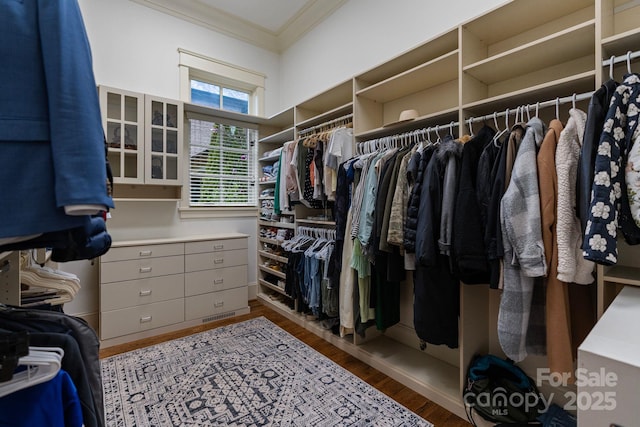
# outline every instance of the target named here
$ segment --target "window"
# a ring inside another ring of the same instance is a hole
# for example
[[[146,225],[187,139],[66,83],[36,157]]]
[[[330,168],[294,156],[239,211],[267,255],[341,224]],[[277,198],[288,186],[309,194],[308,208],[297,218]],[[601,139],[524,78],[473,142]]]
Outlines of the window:
[[[257,131],[239,123],[215,117],[188,113],[189,133],[189,182],[188,207],[257,207]],[[180,59],[181,99],[186,102],[242,114],[261,115],[263,111],[265,76],[259,73],[188,51],[179,49]]]
[[[190,155],[189,173],[190,189],[189,206],[193,207],[232,206],[256,206],[257,202],[256,179],[257,160],[256,147],[257,131],[233,124],[194,118],[189,119],[190,137],[189,151]]]
[[[250,98],[250,92],[244,91],[225,87],[191,78],[190,82],[191,92],[191,102],[193,103],[235,112],[249,114]]]
[[[178,48],[180,61],[180,96],[183,101],[231,111],[259,116],[264,115],[264,96],[265,78],[263,74],[196,53]]]

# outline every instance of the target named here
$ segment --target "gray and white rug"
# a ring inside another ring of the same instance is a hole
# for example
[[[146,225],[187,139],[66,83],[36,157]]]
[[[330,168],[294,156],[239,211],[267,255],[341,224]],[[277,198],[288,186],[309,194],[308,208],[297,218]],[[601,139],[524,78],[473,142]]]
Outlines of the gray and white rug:
[[[221,426],[433,426],[424,420],[266,319],[258,318],[107,358],[101,361],[107,427]]]

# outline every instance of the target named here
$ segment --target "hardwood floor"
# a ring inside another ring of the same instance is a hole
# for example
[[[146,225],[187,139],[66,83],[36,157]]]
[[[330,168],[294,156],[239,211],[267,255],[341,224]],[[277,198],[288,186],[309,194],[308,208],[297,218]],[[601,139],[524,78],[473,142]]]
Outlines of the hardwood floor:
[[[347,353],[257,301],[250,301],[251,310],[249,314],[213,322],[207,324],[175,332],[107,348],[100,351],[100,357],[102,358],[137,349],[222,326],[239,322],[253,318],[263,316],[304,342],[390,397],[430,422],[436,426],[457,427],[469,427],[469,423],[398,382]]]

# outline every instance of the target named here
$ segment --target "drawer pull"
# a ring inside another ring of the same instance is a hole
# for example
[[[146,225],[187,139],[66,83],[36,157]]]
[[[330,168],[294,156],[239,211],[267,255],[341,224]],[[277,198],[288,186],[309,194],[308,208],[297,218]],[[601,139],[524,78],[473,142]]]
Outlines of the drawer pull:
[[[152,267],[141,267],[139,270],[140,273],[150,273],[152,271]]]
[[[214,302],[214,307],[219,308],[219,307],[223,307],[224,303],[224,301]]]
[[[214,245],[214,249],[219,250],[225,249],[224,248],[224,244],[216,244],[218,245]]]
[[[139,251],[139,256],[144,257],[150,256],[152,255],[152,251],[150,250]]]
[[[214,280],[214,284],[222,284],[224,281],[224,279],[222,278],[218,279],[216,279]]]
[[[219,259],[214,259],[214,264],[220,264],[224,263],[224,259],[222,258],[217,258]]]
[[[145,316],[140,318],[140,323],[147,323],[152,321],[152,316]]]
[[[140,290],[139,295],[142,296],[148,296],[152,294],[152,290],[148,289],[150,290]]]

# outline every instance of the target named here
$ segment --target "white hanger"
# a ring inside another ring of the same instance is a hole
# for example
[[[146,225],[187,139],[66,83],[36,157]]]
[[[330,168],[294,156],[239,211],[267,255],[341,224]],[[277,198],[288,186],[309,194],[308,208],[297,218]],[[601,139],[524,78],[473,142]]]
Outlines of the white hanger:
[[[631,57],[632,51],[628,51],[627,54],[626,58],[627,68],[627,73],[630,74],[632,73],[631,66]]]
[[[472,137],[474,136],[473,125],[474,118],[472,116],[469,120],[468,118],[468,123],[470,135]]]
[[[61,348],[53,347],[33,347],[29,346],[29,355],[19,358],[18,365],[27,367],[27,369],[14,374],[11,380],[0,383],[0,397],[2,397],[19,390],[51,380],[57,375],[61,367],[61,363],[64,352]]]
[[[609,74],[610,80],[614,80],[614,65],[615,55],[612,55],[610,59],[609,70]]]

